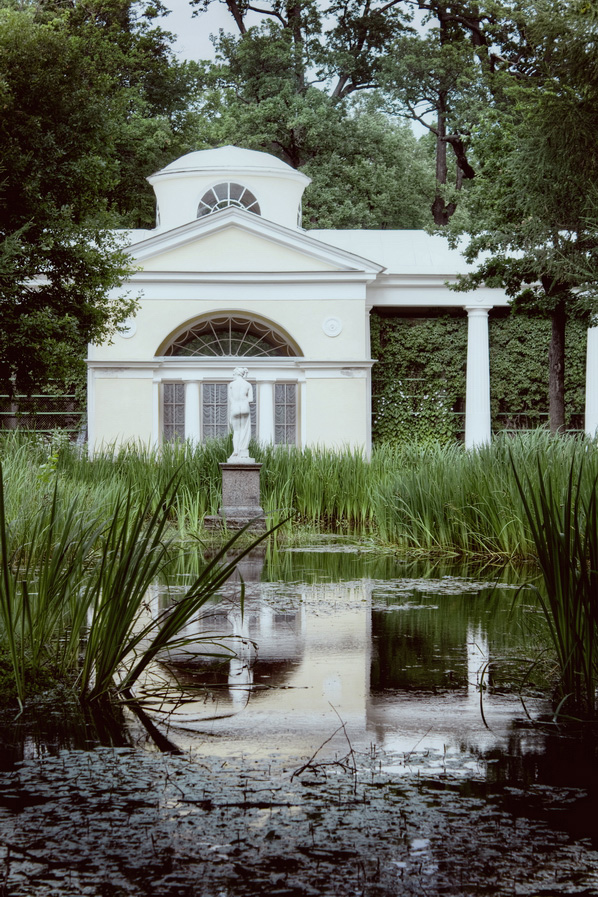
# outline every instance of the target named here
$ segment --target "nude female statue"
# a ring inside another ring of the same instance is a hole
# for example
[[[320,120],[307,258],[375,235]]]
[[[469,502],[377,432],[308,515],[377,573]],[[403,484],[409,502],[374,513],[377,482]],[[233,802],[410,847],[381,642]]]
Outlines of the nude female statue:
[[[228,385],[228,417],[233,436],[233,453],[227,461],[232,462],[241,460],[250,461],[248,450],[251,432],[250,404],[253,400],[253,392],[251,384],[246,379],[250,371],[244,367],[237,367],[233,372],[233,379]]]

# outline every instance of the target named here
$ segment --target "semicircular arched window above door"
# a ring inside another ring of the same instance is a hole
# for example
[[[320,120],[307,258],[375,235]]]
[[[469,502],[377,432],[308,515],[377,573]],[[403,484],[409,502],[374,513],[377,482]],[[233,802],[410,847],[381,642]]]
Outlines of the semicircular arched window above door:
[[[273,325],[243,316],[231,315],[221,315],[211,317],[196,323],[178,334],[170,343],[164,351],[164,356],[194,357],[198,356],[219,357],[297,357],[300,353],[287,337]]]
[[[197,217],[203,217],[230,206],[235,206],[259,215],[261,214],[259,204],[254,194],[241,184],[230,182],[223,182],[209,189],[202,197],[198,206]]]

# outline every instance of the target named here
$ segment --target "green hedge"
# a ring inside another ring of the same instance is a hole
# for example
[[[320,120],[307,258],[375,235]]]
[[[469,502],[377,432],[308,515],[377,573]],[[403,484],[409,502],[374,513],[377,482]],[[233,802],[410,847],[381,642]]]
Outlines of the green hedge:
[[[390,316],[373,312],[371,316],[371,335],[372,357],[378,361],[373,370],[373,440],[400,443],[414,439],[425,442],[435,440],[447,442],[462,436],[464,425],[467,336],[466,313],[424,318]],[[550,335],[550,322],[537,320],[497,312],[490,316],[491,410],[493,431],[532,428],[546,424],[548,419],[548,350]],[[568,326],[566,353],[566,387],[567,427],[573,429],[583,428],[586,342],[586,323],[572,320]]]

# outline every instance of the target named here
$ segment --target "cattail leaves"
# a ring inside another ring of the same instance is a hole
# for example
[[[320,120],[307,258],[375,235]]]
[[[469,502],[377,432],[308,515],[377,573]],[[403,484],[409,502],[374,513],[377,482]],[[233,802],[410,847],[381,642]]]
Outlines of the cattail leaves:
[[[559,710],[595,717],[597,709],[598,663],[598,510],[597,499],[598,475],[590,466],[582,450],[577,450],[571,458],[567,481],[564,487],[545,457],[536,457],[531,465],[519,465],[512,460],[514,474],[534,543],[543,581],[543,588],[538,590],[539,599],[556,653],[560,671],[559,694]]]
[[[160,494],[139,503],[131,487],[112,505],[110,517],[78,507],[77,500],[63,496],[57,482],[49,505],[41,504],[18,534],[27,538],[15,546],[6,512],[5,485],[0,464],[0,646],[8,657],[13,674],[15,696],[21,706],[37,681],[50,679],[68,681],[85,704],[112,696],[130,696],[132,687],[146,667],[173,644],[181,645],[180,632],[232,574],[239,560],[270,534],[264,534],[243,547],[234,561],[225,562],[226,552],[245,534],[243,529],[227,542],[208,564],[200,564],[198,574],[176,605],[153,617],[146,608],[146,594],[169,559],[172,540],[171,516],[179,480],[173,476]]]

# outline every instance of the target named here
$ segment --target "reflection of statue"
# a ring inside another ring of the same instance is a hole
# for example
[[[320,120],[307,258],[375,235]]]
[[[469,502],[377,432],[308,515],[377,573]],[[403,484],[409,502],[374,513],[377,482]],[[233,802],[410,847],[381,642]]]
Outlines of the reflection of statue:
[[[229,462],[242,461],[251,463],[253,459],[249,457],[248,448],[251,435],[251,427],[250,404],[253,400],[253,392],[251,384],[247,382],[246,378],[249,372],[246,367],[236,367],[233,373],[233,379],[228,385],[228,414],[229,424],[233,433],[233,453],[228,460]]]

